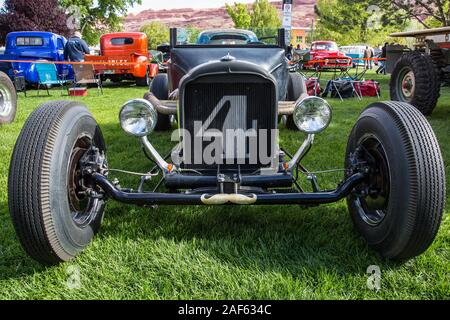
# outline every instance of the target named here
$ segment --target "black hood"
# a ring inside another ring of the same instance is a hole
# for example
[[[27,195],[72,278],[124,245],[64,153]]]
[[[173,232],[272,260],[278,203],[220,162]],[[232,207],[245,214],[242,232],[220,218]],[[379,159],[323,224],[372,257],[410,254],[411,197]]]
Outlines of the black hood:
[[[227,72],[230,66],[234,66],[232,72],[239,73],[239,62],[247,66],[252,65],[253,73],[259,72],[262,76],[271,75],[277,83],[279,100],[284,100],[286,93],[286,83],[288,68],[284,50],[277,47],[250,47],[248,46],[244,48],[240,47],[235,48],[229,47],[225,48],[211,47],[212,48],[204,47],[184,47],[173,48],[171,54],[171,69],[170,73],[174,84],[174,89],[178,87],[180,80],[186,75],[193,72],[198,76],[201,75],[203,67],[206,73],[216,72],[220,73],[220,68],[223,67],[223,72]],[[233,61],[218,63],[226,56],[232,57]],[[214,66],[214,71],[209,68]]]

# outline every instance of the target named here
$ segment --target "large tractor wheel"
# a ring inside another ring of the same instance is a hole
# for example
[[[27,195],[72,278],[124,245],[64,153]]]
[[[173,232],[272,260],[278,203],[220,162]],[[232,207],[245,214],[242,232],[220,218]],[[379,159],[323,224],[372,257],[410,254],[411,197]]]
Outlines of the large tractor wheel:
[[[426,54],[414,51],[403,55],[397,62],[391,75],[390,88],[391,100],[409,103],[413,105],[421,112],[425,115],[430,115],[436,106],[440,93],[440,88],[441,84],[439,71],[434,60]]]
[[[151,83],[150,87],[150,91],[160,100],[168,100],[169,96],[169,87],[168,78],[167,74],[158,74]],[[156,131],[165,131],[170,130],[172,126],[170,116],[164,114],[158,113],[158,117],[157,124],[155,128]]]
[[[346,165],[349,175],[358,167],[367,170],[368,178],[362,185],[358,186],[347,199],[349,211],[356,228],[372,248],[379,252],[384,257],[397,260],[408,259],[423,253],[432,243],[438,231],[442,217],[445,199],[445,173],[442,155],[432,128],[424,116],[415,108],[409,104],[397,102],[379,102],[371,105],[361,114],[349,138]]]
[[[289,101],[296,101],[303,96],[307,97],[307,90],[306,83],[304,77],[297,73],[289,73],[288,83],[287,90],[287,97]],[[293,130],[298,131],[298,129],[293,120],[293,115],[289,115],[286,119],[286,126],[289,130]]]
[[[84,105],[77,102],[57,101],[44,104],[34,111],[26,122],[16,143],[10,165],[8,185],[9,209],[17,235],[25,251],[33,258],[42,264],[51,265],[70,260],[79,254],[91,241],[99,229],[103,217],[105,202],[101,197],[90,196],[96,190],[96,186],[91,186],[89,181],[84,181],[81,176],[83,171],[81,163],[85,155],[92,150],[97,150],[99,154],[104,155],[106,149],[101,131],[91,114]]]
[[[16,114],[17,102],[17,96],[16,91],[14,85],[6,73],[0,72],[0,124],[7,124],[13,122]]]

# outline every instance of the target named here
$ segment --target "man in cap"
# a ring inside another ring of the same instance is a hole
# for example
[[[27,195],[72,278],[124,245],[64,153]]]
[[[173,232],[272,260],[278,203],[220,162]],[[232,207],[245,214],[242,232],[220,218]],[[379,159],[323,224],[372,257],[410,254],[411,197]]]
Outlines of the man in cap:
[[[89,54],[90,52],[89,48],[86,42],[82,39],[82,34],[78,31],[74,33],[74,34],[68,41],[64,49],[64,57],[66,61],[77,62],[83,62],[84,60],[84,56],[85,54]]]

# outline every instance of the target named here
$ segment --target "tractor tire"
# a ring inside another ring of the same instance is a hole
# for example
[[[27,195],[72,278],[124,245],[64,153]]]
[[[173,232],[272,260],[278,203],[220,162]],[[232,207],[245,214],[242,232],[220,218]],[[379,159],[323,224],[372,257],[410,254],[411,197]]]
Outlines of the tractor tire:
[[[4,73],[0,71],[0,125],[4,124],[8,124],[14,121],[16,113],[17,107],[17,96],[15,88],[13,83],[8,76]]]
[[[288,101],[297,101],[302,95],[306,96],[307,92],[306,83],[303,77],[298,73],[289,73],[288,83],[287,90],[287,97]],[[293,115],[286,116],[286,121],[285,126],[290,130],[298,131],[299,129],[295,124],[293,119]]]
[[[404,54],[397,62],[391,75],[390,88],[390,92],[391,100],[409,103],[416,107],[421,113],[427,116],[431,114],[436,106],[440,95],[441,80],[440,79],[440,73],[435,61],[429,55],[415,51]]]
[[[151,83],[150,87],[150,91],[160,100],[168,100],[169,96],[169,89],[168,74],[158,74]],[[170,116],[164,114],[158,113],[158,117],[157,124],[154,131],[166,131],[170,130],[172,126]]]
[[[77,102],[53,101],[42,105],[32,113],[26,122],[15,145],[10,165],[8,184],[9,211],[18,237],[25,251],[34,259],[44,265],[53,265],[73,259],[89,244],[99,229],[103,218],[105,203],[103,199],[80,195],[80,175],[79,160],[90,146],[95,146],[102,152],[106,152],[104,140],[100,129],[91,114],[83,104]]]
[[[439,229],[445,204],[445,173],[442,155],[434,132],[425,117],[410,104],[398,102],[379,102],[370,105],[360,116],[349,138],[347,149],[346,167],[349,175],[354,168],[359,165],[368,166],[368,178],[348,196],[347,201],[350,214],[356,229],[365,239],[369,246],[386,258],[396,260],[406,260],[423,253],[432,243]]]
[[[137,77],[136,80],[136,85],[142,87],[149,87],[151,82],[150,74],[150,70],[148,68],[145,76],[141,78]]]

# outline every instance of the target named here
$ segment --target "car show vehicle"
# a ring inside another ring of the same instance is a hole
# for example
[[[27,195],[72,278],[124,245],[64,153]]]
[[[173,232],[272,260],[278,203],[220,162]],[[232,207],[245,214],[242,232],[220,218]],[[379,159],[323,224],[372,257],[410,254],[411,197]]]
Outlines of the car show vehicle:
[[[176,29],[171,29],[170,56],[168,74],[157,75],[144,99],[130,100],[123,105],[119,114],[119,122],[125,133],[135,138],[145,152],[141,160],[149,167],[144,174],[110,167],[107,158],[107,147],[100,127],[85,105],[76,101],[56,101],[44,103],[31,114],[24,126],[13,151],[8,180],[9,209],[17,235],[27,253],[41,263],[50,265],[73,259],[85,249],[99,230],[104,216],[106,203],[111,200],[142,206],[195,205],[211,206],[232,205],[298,205],[298,212],[304,207],[333,203],[346,198],[350,215],[356,228],[371,247],[386,258],[397,260],[407,259],[423,253],[431,244],[437,233],[443,213],[445,194],[445,177],[442,156],[431,126],[420,112],[408,104],[397,102],[377,102],[370,105],[362,112],[349,136],[347,149],[343,155],[342,181],[332,190],[322,190],[315,172],[307,170],[302,163],[312,148],[316,135],[324,133],[332,121],[332,108],[323,98],[307,96],[304,79],[299,73],[288,73],[284,28],[277,31],[277,45],[238,43],[179,44]],[[152,142],[152,131],[171,129],[171,116],[177,117],[178,129],[171,135],[175,145],[167,158],[160,154]],[[291,125],[295,125],[298,150],[291,154],[281,146],[278,138],[279,116],[289,115]],[[136,177],[137,189],[125,187],[110,175],[119,172]],[[305,182],[311,185],[306,191]]]
[[[41,60],[59,62],[64,62],[64,48],[67,41],[65,37],[49,32],[25,31],[27,32],[12,32],[7,35],[6,40],[6,46],[4,54],[0,56],[0,60],[13,61],[25,61],[8,63],[8,68],[1,68],[7,72],[9,77],[14,80],[15,73],[25,77],[27,84],[38,84],[39,80],[38,73],[36,69],[36,64],[29,61]],[[58,76],[67,80],[73,79],[73,71],[71,65],[57,64],[56,67]]]
[[[312,43],[310,52],[309,53],[310,60],[305,62],[303,65],[303,68],[308,69],[313,69],[317,71],[333,69],[337,69],[346,70],[352,67],[352,59],[340,51],[336,43],[331,41],[316,41]]]
[[[397,101],[407,102],[413,105],[417,108],[425,115],[430,115],[436,106],[440,95],[441,85],[450,83],[450,27],[444,27],[440,28],[430,29],[408,32],[403,32],[391,34],[391,37],[399,38],[402,37],[411,37],[417,39],[413,49],[399,45],[392,45],[388,46],[387,51],[386,72],[391,74],[390,89],[391,99]]]
[[[257,43],[259,42],[258,38],[254,32],[246,30],[232,29],[222,29],[218,30],[211,30],[203,31],[199,36],[197,40],[198,45],[218,44],[223,45],[233,45],[240,44]]]
[[[17,106],[17,96],[15,88],[13,83],[7,74],[0,71],[0,125],[9,123],[13,122],[15,117]]]
[[[352,65],[353,67],[360,66],[364,66],[364,51],[366,50],[366,46],[364,45],[354,45],[350,46],[342,46],[339,48],[340,52],[353,59],[352,60]]]
[[[85,58],[86,62],[95,62],[94,68],[96,73],[100,74],[103,81],[109,79],[115,82],[119,82],[123,80],[135,80],[138,86],[148,86],[153,78],[158,74],[159,65],[155,63],[151,63],[148,47],[148,39],[146,34],[138,32],[120,32],[102,35],[100,39],[100,56],[88,55]],[[102,62],[106,63],[104,65],[100,64]]]

